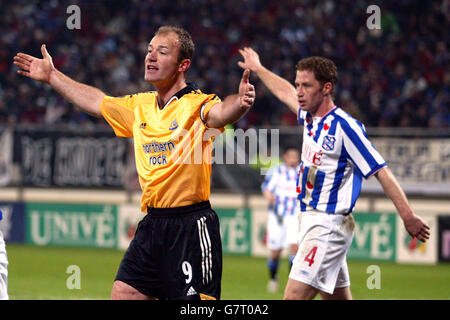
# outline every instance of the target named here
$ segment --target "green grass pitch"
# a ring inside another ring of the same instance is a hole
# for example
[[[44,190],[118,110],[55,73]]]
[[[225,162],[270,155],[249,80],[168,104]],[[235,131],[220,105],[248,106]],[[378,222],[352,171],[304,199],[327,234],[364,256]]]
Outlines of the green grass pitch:
[[[7,249],[9,264],[9,276],[8,291],[11,299],[108,299],[116,271],[123,255],[123,251],[113,250],[43,247],[8,244]],[[376,262],[348,261],[352,286],[353,299],[450,299],[450,264],[439,264],[435,266],[417,265],[399,265],[394,263]],[[279,271],[280,287],[277,293],[267,293],[266,288],[268,277],[266,259],[226,255],[223,260],[222,299],[235,300],[273,300],[282,299],[284,288],[288,275],[287,259],[281,262]],[[367,267],[374,264],[379,265],[381,272],[381,288],[369,290],[366,283],[370,274],[366,273]],[[81,289],[67,289],[66,282],[71,275],[65,272],[70,265],[77,265],[80,269]]]

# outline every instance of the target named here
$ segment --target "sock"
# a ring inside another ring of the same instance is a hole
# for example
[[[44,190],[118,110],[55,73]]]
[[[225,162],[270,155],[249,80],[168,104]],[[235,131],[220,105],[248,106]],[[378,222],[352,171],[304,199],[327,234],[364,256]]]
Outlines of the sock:
[[[270,275],[270,279],[276,279],[279,262],[279,260],[268,259],[268,264],[267,264],[269,269]]]

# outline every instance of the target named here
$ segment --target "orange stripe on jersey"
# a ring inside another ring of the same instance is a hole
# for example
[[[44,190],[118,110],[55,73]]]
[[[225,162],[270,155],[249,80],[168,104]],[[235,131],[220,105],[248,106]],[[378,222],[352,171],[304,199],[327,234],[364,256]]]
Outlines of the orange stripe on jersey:
[[[101,104],[101,113],[114,130],[117,136],[126,137],[134,137],[134,143],[136,166],[142,191],[141,208],[142,212],[147,212],[147,207],[164,208],[184,206],[208,200],[210,195],[210,182],[212,155],[212,142],[215,136],[219,135],[225,128],[209,129],[201,119],[200,114],[201,110],[205,120],[212,106],[222,101],[216,96],[204,94],[193,85],[189,85],[174,96],[171,100],[162,110],[158,108],[156,92],[141,93],[120,98],[105,97]]]

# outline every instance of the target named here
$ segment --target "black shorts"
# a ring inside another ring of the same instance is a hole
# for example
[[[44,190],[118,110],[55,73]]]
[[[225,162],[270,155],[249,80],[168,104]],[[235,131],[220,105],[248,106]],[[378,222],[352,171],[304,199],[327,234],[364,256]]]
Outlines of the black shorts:
[[[222,268],[222,248],[218,216],[211,208],[209,201],[182,207],[158,209],[152,208],[148,210],[148,214],[139,222],[135,235],[126,252],[117,272],[116,279],[125,282],[145,295],[160,299],[206,299],[210,297],[220,300]]]

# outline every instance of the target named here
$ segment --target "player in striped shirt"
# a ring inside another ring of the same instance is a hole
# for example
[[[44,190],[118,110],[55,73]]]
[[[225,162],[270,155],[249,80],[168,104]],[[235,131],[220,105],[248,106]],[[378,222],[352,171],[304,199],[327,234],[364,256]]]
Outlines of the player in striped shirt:
[[[299,202],[297,198],[296,189],[297,176],[299,171],[299,165],[300,155],[298,150],[293,147],[287,147],[283,153],[283,163],[270,169],[261,188],[264,196],[269,201],[269,215],[267,223],[267,246],[270,251],[267,265],[269,270],[270,279],[267,288],[269,292],[276,292],[278,289],[278,280],[277,273],[282,249],[289,247],[289,265],[291,266],[298,248],[297,246]]]
[[[404,192],[381,156],[369,141],[363,125],[334,104],[334,91],[338,77],[337,68],[331,60],[321,57],[311,57],[300,60],[296,67],[295,88],[287,81],[262,66],[257,53],[250,48],[244,48],[239,51],[245,60],[238,62],[239,66],[254,71],[267,87],[298,116],[298,121],[304,128],[301,161],[297,190],[300,201],[300,221],[299,248],[291,270],[285,292],[285,299],[313,299],[319,292],[323,299],[351,299],[350,282],[346,261],[346,254],[353,238],[354,221],[351,212],[360,193],[362,179],[375,175],[381,184],[385,193],[393,202],[401,218],[408,233],[421,241],[426,241],[429,237],[429,227],[411,208]]]

